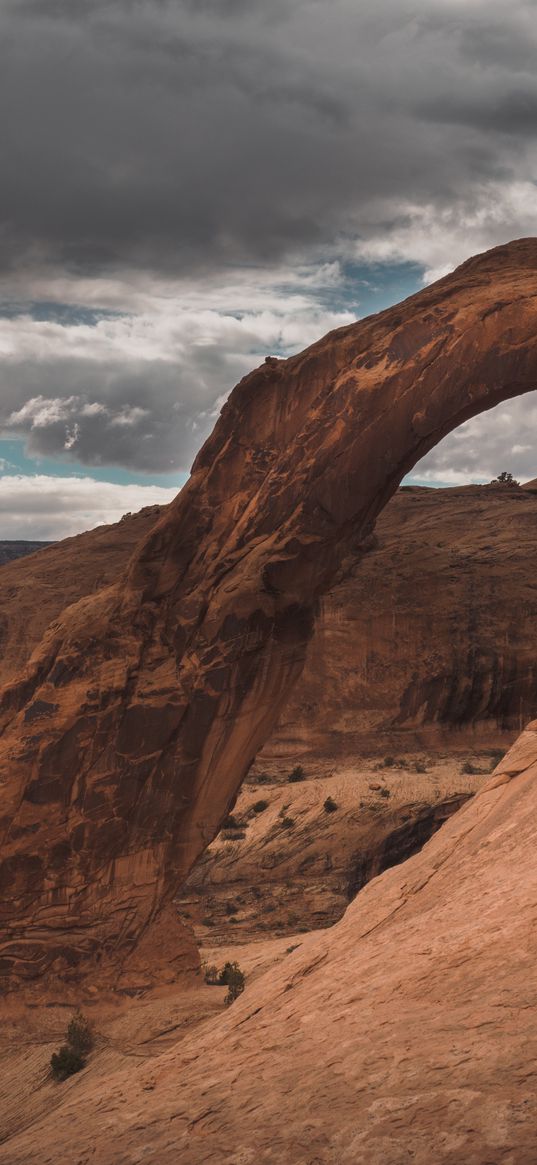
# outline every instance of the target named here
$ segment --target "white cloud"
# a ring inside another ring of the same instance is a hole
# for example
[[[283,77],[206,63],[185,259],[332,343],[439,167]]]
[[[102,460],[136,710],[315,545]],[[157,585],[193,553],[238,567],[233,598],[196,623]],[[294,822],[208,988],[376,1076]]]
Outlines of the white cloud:
[[[470,420],[443,440],[418,464],[410,476],[414,480],[429,484],[440,482],[450,485],[458,485],[490,481],[503,471],[511,472],[519,481],[533,480],[537,475],[537,393],[532,393],[501,405]]]
[[[532,181],[492,182],[474,190],[474,197],[471,203],[454,201],[450,206],[444,207],[433,204],[406,203],[395,200],[386,203],[385,215],[391,222],[391,229],[373,230],[369,238],[358,241],[354,248],[357,259],[369,262],[393,263],[411,261],[424,267],[424,282],[431,282],[451,271],[471,255],[516,238],[537,235],[537,185]]]
[[[127,512],[135,512],[147,505],[168,504],[178,491],[157,486],[121,485],[76,476],[63,478],[44,475],[7,475],[0,478],[0,539],[58,540],[101,525],[118,521]]]
[[[90,465],[119,464],[137,472],[185,471],[214,422],[216,411],[235,383],[268,353],[290,354],[306,346],[328,330],[353,321],[353,312],[326,305],[342,286],[340,265],[321,263],[299,267],[291,274],[280,269],[260,269],[230,272],[220,279],[192,282],[141,280],[133,285],[112,283],[101,307],[113,304],[114,313],[91,323],[34,319],[29,314],[0,319],[0,350],[5,354],[0,366],[0,433],[24,437],[30,456],[63,457]],[[73,278],[63,289],[69,301],[87,308],[93,288]],[[117,296],[123,299],[123,313],[118,312]]]

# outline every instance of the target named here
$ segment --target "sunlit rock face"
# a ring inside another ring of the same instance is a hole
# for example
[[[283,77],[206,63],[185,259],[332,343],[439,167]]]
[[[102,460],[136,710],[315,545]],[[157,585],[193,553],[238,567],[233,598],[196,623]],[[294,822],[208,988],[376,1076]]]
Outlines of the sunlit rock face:
[[[376,518],[406,472],[447,432],[482,410],[535,387],[537,380],[537,240],[524,240],[482,255],[396,308],[336,332],[286,362],[272,359],[239,383],[195,463],[190,481],[141,545],[119,583],[89,595],[66,610],[44,636],[26,671],[5,690],[1,710],[2,839],[0,971],[7,986],[35,977],[78,982],[84,977],[130,986],[186,969],[194,959],[191,942],[172,917],[171,898],[225,815],[255,754],[268,736],[303,666],[319,599],[367,548]]]

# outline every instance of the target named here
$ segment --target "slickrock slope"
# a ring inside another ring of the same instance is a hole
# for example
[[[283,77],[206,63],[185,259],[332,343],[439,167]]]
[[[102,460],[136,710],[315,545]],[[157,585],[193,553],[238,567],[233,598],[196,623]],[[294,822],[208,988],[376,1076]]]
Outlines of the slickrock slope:
[[[1,1165],[78,1165],[95,1160],[101,1165],[271,1165],[275,1162],[312,1165],[432,1165],[534,1165],[537,1052],[537,989],[534,970],[537,957],[535,827],[537,812],[537,724],[532,724],[484,790],[441,829],[420,854],[368,884],[334,928],[305,938],[297,950],[251,985],[234,1005],[155,1061],[110,1073],[84,1073],[68,1086],[56,1111],[0,1147]]]
[[[7,985],[38,977],[41,991],[61,979],[78,983],[81,975],[130,986],[179,971],[193,960],[187,936],[173,926],[172,896],[226,813],[254,756],[268,736],[302,667],[319,599],[366,549],[377,516],[406,472],[444,435],[466,419],[504,399],[533,389],[537,380],[537,240],[523,240],[478,257],[398,307],[333,333],[289,361],[270,360],[238,384],[194,466],[189,482],[135,555],[124,580],[69,607],[44,639],[26,671],[4,694],[1,711],[0,971]]]

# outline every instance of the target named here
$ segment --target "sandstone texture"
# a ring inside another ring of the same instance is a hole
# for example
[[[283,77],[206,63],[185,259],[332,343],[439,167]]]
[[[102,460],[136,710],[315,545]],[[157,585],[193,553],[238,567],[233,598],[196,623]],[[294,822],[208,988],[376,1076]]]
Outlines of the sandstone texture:
[[[1,843],[0,886],[0,972],[6,987],[37,978],[43,991],[62,981],[77,987],[83,978],[133,987],[192,966],[193,948],[185,931],[174,925],[173,897],[194,862],[216,832],[258,750],[267,739],[303,666],[319,600],[368,548],[378,514],[414,463],[452,428],[495,403],[535,388],[537,369],[537,240],[523,240],[472,259],[452,274],[397,307],[334,333],[288,361],[269,360],[236,387],[195,463],[190,480],[135,553],[123,578],[69,606],[48,630],[25,670],[5,689],[0,710]]]
[[[399,491],[377,519],[374,548],[324,597],[304,670],[271,737],[258,757],[258,768],[273,768],[284,761],[307,763],[322,756],[330,760],[420,748],[435,750],[507,745],[537,713],[537,582],[529,565],[537,556],[537,495],[528,487],[517,489],[474,486],[443,490],[408,488]]]
[[[6,684],[23,670],[50,624],[54,623],[66,607],[118,581],[138,545],[155,525],[165,508],[150,506],[133,515],[127,515],[120,521],[62,541],[6,564],[0,571],[0,684]]]
[[[175,1046],[154,1059],[120,1066],[103,1056],[51,1097],[54,1111],[39,1116],[0,1145],[1,1165],[90,1165],[214,1165],[400,1165],[405,1161],[426,1165],[533,1165],[535,1158],[535,1073],[537,1069],[537,992],[534,969],[537,958],[535,828],[537,809],[537,724],[531,725],[482,791],[444,825],[419,854],[367,884],[335,927],[300,939],[295,949],[260,975],[253,975],[240,999],[219,1016],[204,1022]]]

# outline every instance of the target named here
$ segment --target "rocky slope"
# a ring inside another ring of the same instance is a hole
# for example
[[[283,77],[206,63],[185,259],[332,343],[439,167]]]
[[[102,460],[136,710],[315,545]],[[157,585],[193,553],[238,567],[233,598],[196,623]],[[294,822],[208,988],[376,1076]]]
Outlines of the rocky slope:
[[[194,466],[190,480],[135,554],[123,579],[69,607],[45,636],[26,672],[4,691],[1,709],[0,973],[6,987],[34,978],[42,990],[53,990],[61,980],[77,989],[83,979],[132,987],[192,965],[193,951],[186,932],[174,926],[173,895],[227,813],[255,754],[266,741],[303,666],[319,600],[369,547],[375,520],[405,474],[443,435],[470,417],[508,397],[532,390],[536,382],[537,240],[523,240],[468,261],[454,273],[396,307],[327,336],[300,355],[285,361],[271,359],[237,386]]]
[[[537,957],[535,831],[537,808],[537,728],[535,724],[524,734],[487,787],[437,833],[420,854],[368,883],[335,927],[301,939],[296,948],[258,977],[253,974],[243,996],[220,1016],[206,1021],[157,1058],[121,1065],[96,1052],[92,1064],[53,1098],[54,1111],[33,1116],[26,1131],[20,1111],[18,1131],[0,1146],[0,1162],[6,1165],[73,1165],[98,1160],[100,1165],[213,1165],[271,1165],[276,1161],[304,1165],[432,1165],[533,1165],[535,1158],[535,1079],[537,1039],[537,995],[533,971]]]

